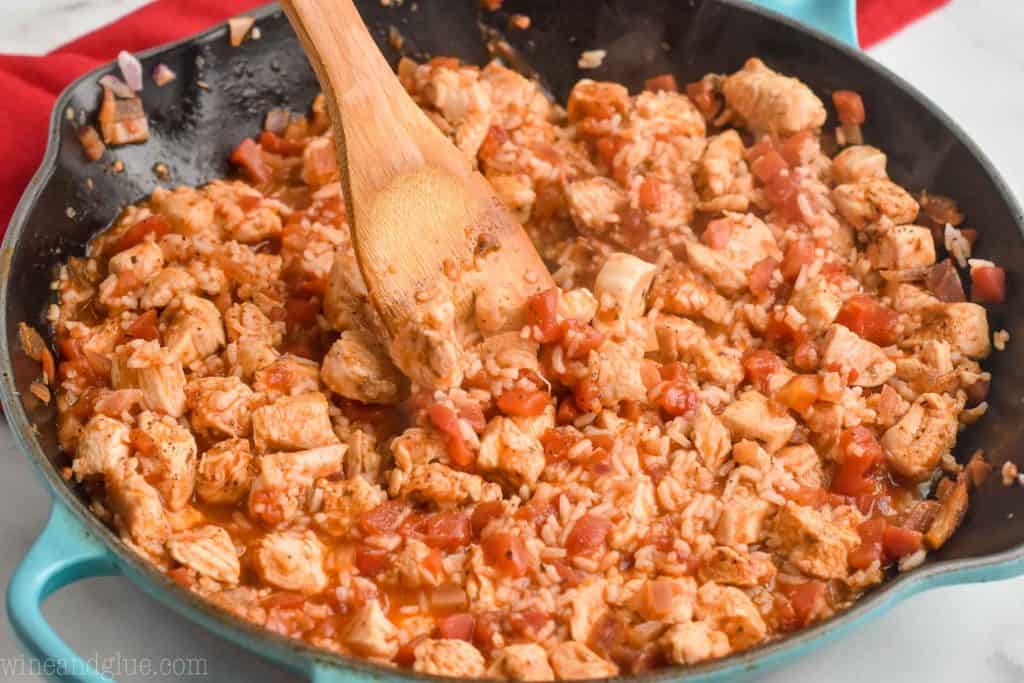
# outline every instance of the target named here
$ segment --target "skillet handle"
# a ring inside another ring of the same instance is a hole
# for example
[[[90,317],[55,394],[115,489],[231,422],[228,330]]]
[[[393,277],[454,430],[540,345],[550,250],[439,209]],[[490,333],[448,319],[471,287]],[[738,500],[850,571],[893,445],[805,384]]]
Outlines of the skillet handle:
[[[42,602],[54,592],[80,579],[120,573],[112,555],[99,541],[89,535],[71,511],[60,502],[54,500],[49,519],[43,531],[16,570],[9,584],[6,597],[8,617],[14,631],[29,653],[42,663],[42,672],[56,680],[85,683],[110,683],[113,679],[101,673],[72,650],[47,622],[41,611]]]
[[[856,0],[751,0],[753,3],[786,16],[829,35],[855,48],[859,47],[857,32]]]

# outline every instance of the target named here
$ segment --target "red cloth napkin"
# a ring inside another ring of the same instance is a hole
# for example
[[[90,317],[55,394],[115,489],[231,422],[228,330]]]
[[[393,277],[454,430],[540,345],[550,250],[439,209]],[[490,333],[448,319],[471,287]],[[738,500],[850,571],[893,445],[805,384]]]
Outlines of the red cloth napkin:
[[[49,117],[55,99],[66,85],[83,73],[114,59],[121,49],[134,52],[191,35],[230,17],[264,4],[264,0],[157,0],[115,22],[68,44],[43,57],[9,56],[0,54],[0,92],[4,93],[4,105],[0,109],[0,193],[0,237],[8,224],[18,199],[38,166],[44,153]],[[858,0],[858,21],[862,46],[868,47],[950,0]]]

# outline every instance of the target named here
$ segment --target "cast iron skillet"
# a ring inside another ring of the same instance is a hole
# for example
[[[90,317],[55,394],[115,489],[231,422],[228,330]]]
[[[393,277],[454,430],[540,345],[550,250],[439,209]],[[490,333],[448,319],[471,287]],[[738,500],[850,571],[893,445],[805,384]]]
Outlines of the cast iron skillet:
[[[16,326],[23,320],[43,330],[54,269],[65,257],[82,254],[87,240],[115,217],[121,207],[146,195],[161,183],[151,169],[158,160],[170,166],[171,184],[197,185],[228,174],[227,154],[244,137],[258,133],[265,110],[282,105],[305,110],[317,91],[316,81],[283,15],[273,6],[256,13],[263,38],[230,49],[223,27],[144,55],[145,72],[164,61],[179,77],[164,89],[148,85],[143,98],[152,122],[152,139],[145,145],[117,149],[98,163],[86,162],[65,111],[95,112],[99,102],[98,76],[113,69],[104,68],[72,84],[56,103],[45,161],[21,201],[3,243],[0,292],[0,354],[3,407],[14,432],[55,500],[48,525],[15,574],[8,591],[8,613],[15,630],[34,655],[62,666],[68,680],[101,681],[44,622],[39,603],[55,590],[79,578],[120,572],[165,604],[244,647],[317,681],[398,680],[418,677],[328,654],[254,627],[207,605],[144,563],[85,509],[80,493],[60,479],[57,469],[67,461],[57,449],[53,408],[42,406],[27,389],[40,370],[21,350]],[[940,110],[894,75],[839,42],[773,14],[731,0],[506,0],[504,12],[479,15],[478,0],[408,0],[399,8],[383,8],[378,0],[362,0],[359,7],[391,60],[398,56],[385,39],[390,25],[405,36],[405,51],[416,58],[440,53],[483,64],[490,56],[478,22],[502,32],[510,11],[531,15],[534,28],[507,37],[560,101],[580,74],[575,66],[580,50],[599,47],[609,50],[604,66],[586,76],[622,81],[635,90],[645,77],[672,70],[683,83],[707,72],[732,72],[753,54],[808,83],[827,103],[832,89],[853,89],[863,94],[869,114],[865,137],[888,153],[891,177],[912,190],[927,189],[956,197],[980,235],[977,256],[995,259],[1007,269],[1011,286],[1024,281],[1024,245],[1021,210],[984,156]],[[983,486],[959,532],[921,567],[877,588],[846,612],[794,635],[729,658],[686,669],[668,669],[635,678],[646,681],[738,679],[780,665],[883,612],[894,603],[926,588],[953,583],[999,579],[1024,572],[1024,495],[1001,485],[996,475]],[[1024,439],[1019,397],[1024,386],[1024,344],[1014,343],[987,363],[995,377],[988,416],[962,438],[956,453],[961,460],[982,446],[996,467],[1019,452]],[[1001,306],[992,309],[993,330],[1005,328],[1015,340],[1024,338],[1024,309]],[[851,0],[800,0],[824,18],[850,16]],[[119,175],[109,171],[115,155],[126,167]]]

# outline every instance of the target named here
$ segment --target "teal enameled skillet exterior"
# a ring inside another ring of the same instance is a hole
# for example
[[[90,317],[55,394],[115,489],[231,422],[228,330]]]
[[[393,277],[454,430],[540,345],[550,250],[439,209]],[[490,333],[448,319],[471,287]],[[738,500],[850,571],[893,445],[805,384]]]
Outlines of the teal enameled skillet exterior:
[[[16,328],[21,320],[43,329],[54,269],[66,256],[81,254],[89,238],[114,218],[121,207],[150,193],[160,182],[151,169],[157,160],[168,164],[173,184],[201,184],[228,173],[226,159],[233,146],[259,129],[263,112],[275,106],[307,107],[318,87],[286,19],[274,5],[256,12],[263,37],[232,50],[222,27],[142,55],[146,73],[161,61],[178,73],[178,80],[163,88],[147,87],[143,97],[153,133],[148,144],[116,150],[126,169],[118,175],[109,172],[110,159],[87,164],[65,111],[96,111],[100,93],[95,81],[112,65],[79,79],[60,96],[52,116],[48,148],[42,165],[21,200],[5,238],[0,261],[0,352],[2,404],[13,432],[54,500],[49,522],[15,574],[8,589],[8,616],[16,633],[33,655],[52,664],[61,680],[102,681],[48,626],[39,607],[48,595],[79,578],[120,573],[166,605],[231,641],[317,682],[430,679],[335,656],[254,627],[205,604],[139,559],[85,508],[81,494],[57,474],[66,459],[57,448],[54,410],[37,402],[27,388],[40,371],[21,351]],[[939,109],[898,78],[856,51],[853,0],[764,0],[761,4],[790,15],[793,20],[737,0],[506,0],[502,13],[480,13],[478,0],[429,0],[386,9],[376,0],[362,0],[359,7],[391,60],[398,57],[385,40],[389,25],[400,28],[409,55],[449,54],[480,64],[488,59],[487,42],[506,26],[508,12],[530,14],[534,29],[506,36],[526,68],[532,67],[552,94],[562,100],[580,74],[575,65],[580,50],[599,47],[609,51],[603,67],[587,76],[622,81],[634,88],[647,76],[670,71],[688,81],[707,72],[729,72],[755,54],[780,71],[800,77],[823,96],[840,87],[861,92],[869,110],[866,138],[889,153],[891,175],[904,186],[956,196],[979,234],[978,257],[995,259],[1007,268],[1011,290],[1024,281],[1024,245],[1020,207],[984,156]],[[875,589],[849,610],[799,633],[729,658],[686,669],[669,669],[631,678],[643,682],[740,680],[779,666],[853,629],[921,590],[949,584],[1000,579],[1024,572],[1024,494],[991,478],[977,496],[959,533],[924,565]],[[987,363],[995,375],[989,415],[962,438],[957,454],[961,459],[982,446],[997,467],[1020,452],[1024,434],[1020,397],[1024,391],[1024,344],[1013,344]],[[1024,310],[1003,304],[992,311],[993,329],[1006,328],[1014,339],[1024,339]]]

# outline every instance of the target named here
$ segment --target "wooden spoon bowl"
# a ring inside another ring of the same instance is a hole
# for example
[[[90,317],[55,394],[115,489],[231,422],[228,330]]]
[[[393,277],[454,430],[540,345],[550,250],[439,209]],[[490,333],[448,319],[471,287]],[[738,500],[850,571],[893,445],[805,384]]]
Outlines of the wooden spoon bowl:
[[[443,389],[461,383],[461,340],[478,332],[484,336],[521,328],[527,297],[554,286],[548,271],[516,218],[505,208],[473,163],[444,136],[407,94],[374,42],[351,0],[283,0],[283,5],[304,46],[321,83],[332,119],[354,248],[372,305],[377,309],[389,334],[391,358],[417,385]]]

